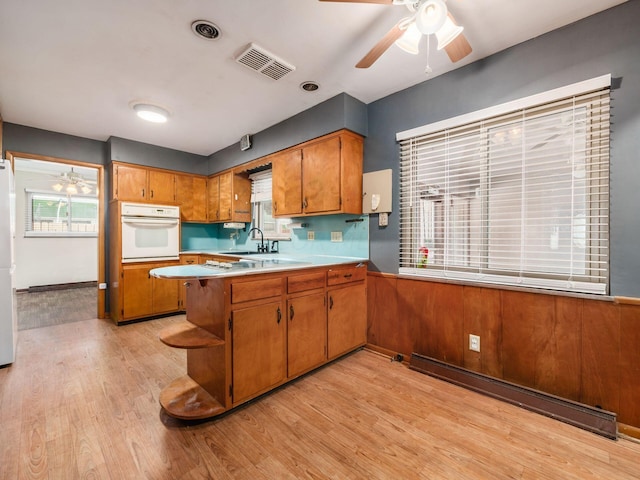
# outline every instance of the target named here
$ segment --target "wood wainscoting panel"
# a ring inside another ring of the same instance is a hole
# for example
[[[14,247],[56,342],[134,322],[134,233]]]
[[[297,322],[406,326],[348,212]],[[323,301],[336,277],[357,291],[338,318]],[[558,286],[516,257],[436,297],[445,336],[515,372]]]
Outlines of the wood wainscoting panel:
[[[367,303],[368,320],[367,331],[367,342],[390,351],[400,353],[408,359],[413,349],[413,340],[410,317],[399,311],[397,293],[397,276],[383,275],[370,272],[367,278]]]
[[[581,402],[589,405],[596,406],[615,412],[620,412],[620,343],[621,339],[620,318],[620,306],[611,302],[584,300],[582,342],[582,369],[581,373],[582,393]]]
[[[501,292],[496,289],[464,286],[464,335],[463,339],[464,367],[484,374],[499,378],[503,378],[502,363],[502,327]],[[480,335],[480,352],[469,350],[469,334]]]
[[[620,393],[619,422],[630,425],[640,426],[640,306],[632,305],[620,305],[621,336],[620,341],[620,380],[619,385]]]
[[[414,352],[441,360],[459,366],[463,366],[463,343],[464,325],[463,302],[463,286],[425,281],[398,279],[398,310],[400,317],[409,318],[415,335],[414,340]]]
[[[502,294],[503,304],[503,359],[504,379],[518,384],[532,387],[549,393],[558,394],[557,390],[562,390],[563,395],[576,400],[580,395],[580,383],[578,378],[580,350],[580,317],[574,315],[582,300],[578,299],[504,290]],[[573,318],[563,314],[567,308],[574,308]]]

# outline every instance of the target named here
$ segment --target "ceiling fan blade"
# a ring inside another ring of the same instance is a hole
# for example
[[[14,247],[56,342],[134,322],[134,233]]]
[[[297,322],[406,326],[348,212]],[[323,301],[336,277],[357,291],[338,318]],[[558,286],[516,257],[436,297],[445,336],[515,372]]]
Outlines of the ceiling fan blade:
[[[353,3],[363,3],[382,4],[392,4],[394,0],[319,0],[321,1],[332,2]]]
[[[444,48],[449,57],[452,62],[454,63],[460,60],[468,55],[472,52],[472,48],[463,33],[460,34]],[[448,15],[451,20],[454,24],[456,23],[453,17],[449,11]]]
[[[368,68],[397,40],[402,36],[405,31],[406,30],[399,27],[405,19],[403,19],[394,26],[356,65],[356,68]]]

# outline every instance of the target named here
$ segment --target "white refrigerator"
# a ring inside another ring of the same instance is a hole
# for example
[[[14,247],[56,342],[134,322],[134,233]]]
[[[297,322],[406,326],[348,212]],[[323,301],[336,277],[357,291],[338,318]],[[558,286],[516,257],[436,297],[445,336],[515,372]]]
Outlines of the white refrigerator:
[[[14,284],[15,266],[14,246],[15,234],[15,190],[11,163],[7,160],[0,159],[0,367],[15,362],[17,339],[17,320],[15,290]]]

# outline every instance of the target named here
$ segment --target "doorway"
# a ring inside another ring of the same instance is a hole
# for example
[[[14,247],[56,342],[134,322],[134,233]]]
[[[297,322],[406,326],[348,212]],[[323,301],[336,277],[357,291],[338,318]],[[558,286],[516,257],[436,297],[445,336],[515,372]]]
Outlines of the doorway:
[[[73,321],[80,315],[87,315],[86,310],[82,305],[90,305],[93,310],[90,318],[105,318],[105,269],[104,166],[85,162],[41,155],[7,151],[6,156],[12,164],[16,181],[16,258],[18,291],[26,289],[34,294],[30,302],[23,302],[27,309],[31,303],[36,308],[47,309],[45,298],[56,305],[50,312],[57,311],[60,318]],[[74,295],[77,300],[91,295],[95,301],[73,304]],[[47,325],[34,317],[28,328]],[[62,323],[66,320],[54,319],[52,323]],[[65,295],[72,300],[64,305]],[[44,303],[40,303],[38,296],[43,298]]]

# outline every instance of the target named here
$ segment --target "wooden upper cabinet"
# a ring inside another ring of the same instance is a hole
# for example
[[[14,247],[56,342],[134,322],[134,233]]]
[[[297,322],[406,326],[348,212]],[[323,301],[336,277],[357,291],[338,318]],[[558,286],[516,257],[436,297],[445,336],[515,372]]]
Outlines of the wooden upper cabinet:
[[[292,149],[277,154],[272,157],[272,206],[275,215],[292,215],[302,213],[302,149]]]
[[[196,222],[207,223],[207,179],[202,176],[175,174],[176,184],[176,200],[180,208],[181,220],[187,222]]]
[[[176,199],[175,190],[175,174],[167,172],[152,170],[148,170],[148,200],[154,203],[164,204],[167,203],[175,203]]]
[[[219,194],[220,184],[220,176],[210,177],[207,181],[207,214],[209,222],[217,222],[220,218],[220,198]]]
[[[175,190],[175,174],[168,172],[141,167],[124,164],[112,163],[112,198],[124,201],[130,201],[145,202],[163,204],[174,204],[176,201]]]
[[[146,200],[147,188],[147,169],[127,165],[113,164],[112,173],[112,198],[127,201],[142,201]]]
[[[242,222],[247,223],[251,222],[251,206],[250,202],[251,188],[251,184],[246,173],[234,173],[233,170],[209,177],[207,191],[208,216],[209,222]]]
[[[219,175],[219,212],[220,210],[219,221],[231,221],[232,215],[232,196],[233,176],[233,172],[227,172]]]
[[[303,148],[302,203],[304,213],[314,213],[338,211],[341,207],[341,137],[332,137],[321,142],[315,143]]]
[[[363,141],[362,137],[345,130],[337,134],[331,134],[276,154],[272,156],[274,216],[309,215],[344,213],[362,214],[362,185]]]

